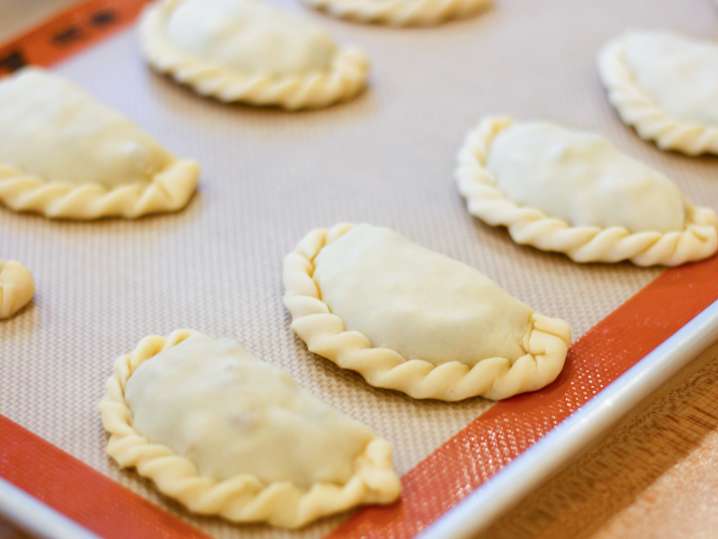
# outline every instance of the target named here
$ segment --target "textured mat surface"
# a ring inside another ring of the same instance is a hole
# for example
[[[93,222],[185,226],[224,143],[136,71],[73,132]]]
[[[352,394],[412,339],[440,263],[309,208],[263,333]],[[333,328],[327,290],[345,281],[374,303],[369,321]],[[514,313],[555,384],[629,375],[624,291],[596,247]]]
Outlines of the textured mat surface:
[[[468,216],[452,180],[455,156],[465,133],[483,114],[506,113],[519,118],[544,118],[602,132],[625,150],[667,172],[696,203],[718,207],[717,159],[693,159],[660,152],[622,125],[608,104],[596,74],[594,56],[602,43],[627,27],[668,27],[702,37],[715,36],[715,7],[707,0],[557,1],[497,0],[495,8],[482,16],[432,29],[400,30],[343,23],[307,11],[308,15],[331,29],[339,40],[363,46],[374,62],[370,90],[355,101],[322,111],[296,114],[221,105],[203,99],[150,72],[142,62],[134,30],[126,31],[58,66],[56,71],[78,82],[99,99],[125,113],[179,155],[196,158],[203,167],[201,190],[184,213],[129,222],[59,223],[0,210],[0,255],[21,260],[35,273],[38,291],[35,303],[16,318],[0,324],[0,412],[125,485],[219,537],[276,535],[265,527],[237,528],[213,519],[195,519],[164,501],[132,473],[118,471],[104,455],[105,438],[95,409],[115,356],[132,348],[145,335],[187,326],[217,336],[235,336],[263,359],[280,364],[320,397],[368,424],[394,443],[397,467],[404,473],[491,404],[478,399],[458,404],[419,402],[367,386],[360,378],[310,354],[291,333],[281,299],[281,258],[308,229],[341,221],[364,221],[392,226],[422,244],[476,267],[544,314],[566,318],[579,336],[660,272],[626,265],[575,265],[567,259],[514,245],[504,230],[488,228]],[[341,519],[335,517],[293,536],[318,536]]]

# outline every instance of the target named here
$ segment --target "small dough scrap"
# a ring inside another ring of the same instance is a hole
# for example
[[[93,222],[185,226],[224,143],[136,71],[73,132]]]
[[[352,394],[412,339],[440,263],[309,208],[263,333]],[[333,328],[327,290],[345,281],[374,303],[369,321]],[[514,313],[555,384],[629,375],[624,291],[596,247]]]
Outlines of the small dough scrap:
[[[391,229],[364,224],[358,225],[341,224],[329,229],[311,231],[284,261],[285,303],[293,318],[292,327],[311,351],[329,359],[341,367],[357,371],[373,386],[401,391],[413,397],[456,401],[477,396],[499,399],[542,388],[553,381],[562,370],[570,340],[570,328],[566,322],[536,313],[475,269],[413,243]]]
[[[160,491],[174,498],[191,511],[206,515],[216,514],[235,522],[266,522],[279,527],[297,528],[321,517],[367,503],[390,503],[398,497],[401,485],[392,465],[392,448],[388,442],[375,436],[368,427],[338,412],[297,385],[287,373],[270,364],[258,360],[234,340],[213,338],[188,330],[178,330],[166,338],[157,336],[146,337],[132,353],[118,358],[113,376],[108,380],[106,394],[100,405],[104,427],[111,435],[106,451],[122,467],[135,467],[140,474],[153,480]],[[194,488],[180,487],[194,482]]]
[[[12,260],[0,260],[0,319],[10,318],[14,315],[30,302],[34,294],[35,288],[32,275],[28,269],[19,262]]]
[[[142,17],[141,34],[146,57],[154,68],[191,87],[200,94],[213,97],[226,102],[240,102],[256,105],[276,105],[288,109],[317,108],[354,97],[366,86],[369,60],[357,49],[338,47],[327,32],[310,21],[257,0],[161,0],[148,7]]]
[[[507,226],[514,241],[548,251],[563,252],[576,262],[616,262],[628,260],[640,266],[662,265],[673,266],[709,257],[718,250],[718,217],[712,209],[693,206],[666,176],[623,153],[602,136],[543,122],[514,123],[509,117],[488,117],[469,133],[459,156],[457,179],[460,191],[466,199],[471,214],[494,226]]]
[[[196,188],[198,168],[195,162],[176,159],[147,134],[116,112],[100,104],[74,84],[41,69],[27,68],[0,82],[0,139],[0,201],[13,210],[39,213],[47,217],[85,220],[116,216],[134,218],[151,213],[176,211],[186,205]]]
[[[703,41],[664,31],[631,31],[607,43],[599,55],[599,74],[608,91],[608,97],[626,124],[634,126],[642,138],[655,141],[662,150],[676,150],[689,155],[718,154],[718,43]]]
[[[493,4],[493,0],[301,0],[307,5],[313,8],[324,11],[336,17],[340,18],[369,23],[378,23],[393,26],[430,26],[437,25],[449,20],[468,17],[484,10]]]

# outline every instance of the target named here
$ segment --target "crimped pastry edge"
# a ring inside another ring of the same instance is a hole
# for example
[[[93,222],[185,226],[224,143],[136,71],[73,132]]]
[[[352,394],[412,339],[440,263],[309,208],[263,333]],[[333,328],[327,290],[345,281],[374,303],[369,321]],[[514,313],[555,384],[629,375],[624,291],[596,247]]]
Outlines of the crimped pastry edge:
[[[639,86],[625,58],[625,34],[606,44],[598,55],[598,69],[600,78],[607,91],[608,99],[625,123],[635,128],[641,138],[652,141],[662,150],[674,150],[693,156],[704,154],[718,154],[718,127],[709,126],[682,121],[674,118],[669,114],[644,90]]]
[[[623,227],[572,226],[563,220],[548,216],[539,209],[519,206],[511,200],[499,189],[493,176],[484,165],[492,140],[504,129],[512,125],[511,117],[487,117],[469,132],[459,153],[456,174],[459,190],[466,200],[469,213],[494,226],[506,226],[515,243],[530,245],[541,250],[564,253],[576,262],[617,262],[628,260],[639,266],[652,266],[657,265],[674,266],[709,257],[718,250],[718,217],[714,211],[708,208],[694,206],[686,201],[687,221],[685,228],[681,231],[663,233],[650,231],[633,233]]]
[[[453,19],[468,17],[492,5],[493,0],[332,0],[302,0],[306,5],[339,18],[369,23],[377,23],[392,26],[431,26]]]
[[[17,261],[13,260],[0,260],[0,319],[10,318],[30,302],[34,294],[35,288],[33,278],[31,273],[24,265]]]
[[[339,48],[329,72],[287,76],[274,76],[266,74],[242,74],[214,65],[202,62],[176,49],[165,36],[164,22],[180,0],[160,0],[146,7],[140,21],[140,35],[145,55],[150,65],[158,71],[169,75],[177,81],[190,87],[200,95],[212,97],[224,102],[239,102],[260,106],[279,106],[289,110],[320,108],[342,101],[348,100],[361,92],[366,86],[370,64],[364,53],[354,48]]]
[[[292,317],[291,327],[306,344],[310,351],[326,358],[341,367],[358,372],[371,386],[400,391],[416,399],[434,399],[446,401],[457,401],[478,396],[499,400],[523,392],[537,390],[551,383],[562,370],[571,338],[570,326],[564,321],[533,313],[521,345],[526,353],[514,361],[499,357],[487,358],[476,363],[473,367],[456,360],[438,365],[419,359],[407,359],[397,352],[386,348],[375,348],[364,334],[346,327],[345,322],[331,310],[321,298],[321,291],[313,276],[315,259],[324,247],[348,232],[354,225],[343,223],[329,229],[323,228],[313,230],[303,238],[294,250],[285,257],[283,276],[285,288],[284,302]]]
[[[278,527],[297,528],[321,517],[343,511],[360,504],[376,503],[385,504],[394,501],[400,493],[400,481],[393,468],[391,444],[378,436],[371,440],[365,450],[355,461],[355,474],[345,484],[317,483],[309,489],[303,489],[289,482],[262,483],[256,476],[247,474],[220,481],[199,474],[190,460],[175,453],[165,445],[152,443],[136,431],[132,424],[132,414],[124,395],[126,384],[137,368],[164,350],[178,344],[192,336],[201,334],[193,330],[183,329],[175,331],[166,337],[154,335],[143,338],[132,352],[121,356],[115,361],[113,374],[107,381],[105,395],[99,405],[103,426],[110,436],[106,450],[121,468],[134,467],[140,475],[153,481],[159,491],[178,501],[191,512],[204,515],[218,515],[230,521],[240,523],[265,522]]]
[[[147,183],[134,183],[112,187],[105,186],[99,182],[78,184],[42,178],[9,165],[0,163],[0,202],[14,211],[38,213],[48,218],[57,219],[90,220],[108,217],[120,217],[131,219],[150,214],[178,211],[186,206],[195,191],[198,182],[199,168],[195,161],[174,159],[165,169],[158,173]]]

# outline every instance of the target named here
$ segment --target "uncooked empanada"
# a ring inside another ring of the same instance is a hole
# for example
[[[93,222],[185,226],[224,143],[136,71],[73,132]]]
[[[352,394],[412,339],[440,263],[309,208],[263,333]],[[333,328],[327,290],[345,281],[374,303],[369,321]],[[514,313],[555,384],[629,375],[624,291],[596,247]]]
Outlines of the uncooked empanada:
[[[11,261],[0,260],[0,319],[8,318],[12,316],[29,303],[33,296],[35,288],[32,275],[27,268],[17,261],[9,260]]]
[[[693,206],[667,177],[623,153],[601,136],[540,122],[513,123],[510,118],[490,117],[469,133],[460,154],[457,176],[460,191],[466,198],[470,213],[491,225],[508,227],[510,235],[517,243],[531,245],[540,249],[565,253],[576,262],[614,262],[629,260],[638,265],[676,265],[710,256],[718,248],[718,217],[712,209]]]
[[[292,327],[312,352],[328,358],[341,367],[357,371],[373,386],[401,391],[413,397],[455,401],[476,396],[498,399],[541,388],[553,381],[562,369],[570,341],[570,328],[566,322],[541,315],[516,299],[475,269],[413,243],[392,230],[365,224],[357,225],[344,224],[310,232],[284,261],[285,304],[293,318]]]
[[[325,31],[309,21],[274,7],[260,0],[160,0],[146,9],[141,24],[141,34],[146,55],[153,67],[192,87],[198,93],[228,102],[242,102],[257,105],[278,105],[288,109],[323,107],[353,97],[363,89],[367,81],[368,62],[364,54],[354,49],[339,48]]]
[[[35,212],[50,218],[91,219],[115,216],[134,218],[151,213],[175,211],[185,206],[197,187],[198,166],[192,161],[178,160],[159,145],[156,141],[118,113],[100,104],[75,85],[43,70],[28,68],[0,82],[0,201],[13,210]]]
[[[691,155],[707,153],[718,154],[718,44],[694,39],[663,31],[627,32],[606,45],[599,56],[599,70],[601,78],[608,91],[609,99],[626,123],[635,127],[642,138],[652,140],[662,149],[676,150]]]
[[[469,16],[476,13],[492,4],[492,0],[301,0],[306,4],[314,8],[322,10],[341,18],[365,22],[373,22],[396,26],[425,26],[438,24],[447,20]]]
[[[104,428],[111,434],[106,452],[122,467],[135,467],[139,474],[152,480],[161,492],[179,501],[190,511],[206,515],[219,515],[233,522],[266,522],[277,526],[295,528],[321,517],[364,503],[389,503],[398,497],[401,485],[393,468],[391,444],[373,434],[368,427],[340,413],[298,386],[287,373],[268,363],[257,360],[233,339],[214,339],[190,330],[178,330],[167,337],[151,336],[142,340],[132,353],[119,357],[100,406]]]

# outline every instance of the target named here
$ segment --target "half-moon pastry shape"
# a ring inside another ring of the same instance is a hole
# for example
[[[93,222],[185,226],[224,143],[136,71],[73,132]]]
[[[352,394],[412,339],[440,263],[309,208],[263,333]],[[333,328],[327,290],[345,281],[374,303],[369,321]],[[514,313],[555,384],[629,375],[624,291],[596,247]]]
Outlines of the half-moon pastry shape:
[[[15,211],[40,213],[46,217],[85,220],[107,217],[133,218],[152,213],[176,211],[184,207],[195,191],[199,167],[192,161],[177,159],[160,146],[155,140],[118,113],[99,103],[77,86],[51,73],[35,68],[28,68],[0,82],[0,168],[0,202]]]
[[[718,43],[702,41],[663,31],[635,31],[626,33],[608,43],[599,54],[599,74],[608,92],[608,97],[625,123],[634,127],[642,138],[654,141],[662,150],[675,150],[689,155],[718,154]]]
[[[35,290],[33,278],[29,270],[19,262],[12,260],[0,260],[0,319],[5,319],[12,316],[29,303],[33,296]]]
[[[642,266],[660,265],[673,266],[708,257],[718,250],[718,217],[712,209],[693,206],[667,177],[623,153],[602,136],[541,122],[514,123],[509,117],[488,117],[469,133],[459,154],[456,176],[460,192],[466,198],[469,212],[492,226],[506,226],[514,242],[530,245],[542,250],[564,253],[577,262],[616,262],[627,260]]]
[[[190,511],[205,515],[218,515],[234,522],[264,522],[286,528],[297,528],[323,516],[343,511],[359,504],[392,502],[399,496],[400,482],[393,468],[391,444],[373,434],[368,427],[344,415],[300,388],[285,371],[257,359],[231,339],[215,339],[190,330],[177,330],[167,337],[151,336],[142,340],[132,352],[118,358],[100,407],[104,429],[111,434],[106,451],[122,468],[134,467],[141,476],[149,478],[162,493],[178,501]]]
[[[306,4],[313,8],[321,10],[340,18],[370,23],[379,23],[394,26],[425,26],[436,25],[451,19],[463,18],[474,14],[492,5],[492,0],[301,0]]]
[[[150,64],[159,71],[170,75],[177,81],[188,85],[201,95],[213,97],[225,102],[240,102],[255,105],[276,105],[287,109],[318,108],[354,97],[365,87],[368,73],[368,61],[365,55],[356,49],[338,47],[328,33],[310,21],[257,0],[159,0],[147,8],[142,18],[140,30],[145,54]]]
[[[541,388],[553,381],[562,370],[570,341],[570,328],[566,322],[536,313],[475,269],[412,242],[390,229],[368,225],[339,224],[330,229],[319,229],[311,231],[286,258],[284,264],[285,304],[293,317],[292,328],[312,352],[327,358],[341,367],[359,372],[370,385],[404,392],[414,398],[456,401],[477,396],[498,399]]]

